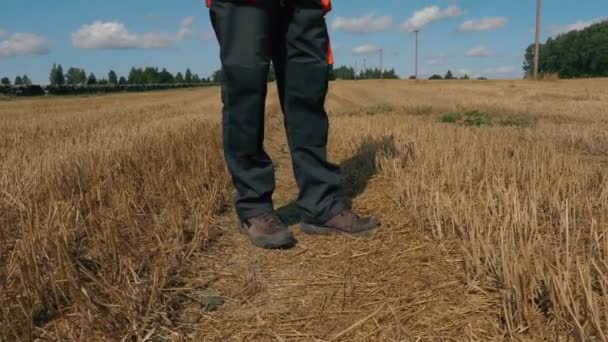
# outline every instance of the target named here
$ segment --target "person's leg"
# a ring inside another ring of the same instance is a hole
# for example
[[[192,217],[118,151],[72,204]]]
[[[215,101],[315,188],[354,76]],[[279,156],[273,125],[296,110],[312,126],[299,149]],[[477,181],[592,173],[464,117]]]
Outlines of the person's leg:
[[[274,62],[283,69],[277,73],[279,91],[284,96],[283,104],[287,134],[292,157],[294,172],[300,191],[298,203],[304,222],[315,223],[325,223],[344,209],[343,202],[337,197],[341,186],[342,178],[338,167],[327,160],[328,118],[324,106],[328,88],[329,72],[328,54],[329,40],[323,8],[314,1],[304,0],[292,0],[284,10],[284,49],[283,64]]]
[[[282,33],[283,51],[275,49],[273,59],[277,69],[277,83],[285,116],[287,133],[292,156],[294,171],[300,190],[298,205],[302,212],[302,232],[309,234],[344,234],[356,236],[364,235],[379,226],[379,220],[374,217],[361,217],[346,208],[338,196],[342,183],[342,178],[338,167],[327,160],[328,119],[324,106],[328,88],[329,74],[329,66],[331,59],[328,33],[324,17],[326,8],[322,6],[329,1],[292,0],[282,13],[284,20]]]
[[[214,0],[211,6],[211,20],[219,42],[222,65],[223,135],[225,158],[237,192],[235,202],[237,213],[242,222],[265,213],[273,211],[272,196],[275,184],[273,163],[263,148],[265,103],[267,88],[267,78],[272,50],[273,19],[276,15],[273,4],[274,0],[258,1],[257,6],[241,2]]]
[[[284,114],[286,112],[285,105],[285,85],[286,51],[286,36],[288,20],[287,15],[287,7],[279,1],[277,1],[277,10],[279,14],[276,25],[276,29],[273,35],[272,65],[275,76],[278,95],[281,108]]]

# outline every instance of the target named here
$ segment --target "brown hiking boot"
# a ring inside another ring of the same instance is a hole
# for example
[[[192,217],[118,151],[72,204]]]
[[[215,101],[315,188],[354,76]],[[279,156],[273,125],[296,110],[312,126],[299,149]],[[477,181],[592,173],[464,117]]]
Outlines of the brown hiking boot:
[[[380,225],[379,220],[374,217],[361,218],[350,210],[344,210],[326,223],[319,225],[304,223],[301,224],[301,230],[307,234],[324,235],[339,234],[348,235],[357,237],[365,235]]]
[[[296,241],[293,235],[286,225],[283,223],[275,212],[268,212],[247,220],[240,223],[240,232],[245,235],[247,235],[253,244],[261,248],[268,249],[288,248],[294,245]]]

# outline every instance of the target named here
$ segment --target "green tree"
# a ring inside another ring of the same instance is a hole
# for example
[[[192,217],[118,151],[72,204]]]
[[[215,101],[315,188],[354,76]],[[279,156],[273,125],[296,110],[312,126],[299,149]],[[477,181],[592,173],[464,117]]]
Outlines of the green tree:
[[[191,70],[188,68],[185,73],[185,79],[184,77],[185,83],[192,83],[193,81],[193,76]]]
[[[56,73],[57,73],[56,77],[56,81],[57,85],[65,85],[65,78],[63,73],[63,69],[61,65],[59,63]]]
[[[443,78],[443,77],[437,74],[432,75],[430,78],[429,76],[429,80],[442,80]]]
[[[127,79],[123,76],[121,76],[118,82],[119,85],[126,85],[127,83]]]
[[[28,86],[32,84],[32,82],[30,78],[26,75],[23,75],[22,79],[23,83],[23,84]]]
[[[10,86],[11,84],[11,82],[9,78],[7,77],[3,77],[0,82],[1,85],[4,86]]]
[[[169,72],[165,69],[163,68],[159,75],[158,74],[159,79],[157,83],[164,84],[169,84],[174,83],[174,76]]]
[[[339,66],[341,67],[334,68],[333,71],[334,74],[336,79],[348,80],[352,80],[356,79],[356,74],[354,68],[345,66]]]
[[[54,86],[61,86],[65,84],[65,78],[62,67],[59,63],[59,65],[54,64],[49,77],[50,84]]]
[[[128,83],[131,84],[142,84],[146,83],[144,79],[144,74],[142,69],[132,67],[129,73],[128,78]]]
[[[17,86],[22,86],[23,84],[23,80],[21,76],[16,76],[15,80],[14,81],[14,85]]]
[[[330,65],[329,74],[329,81],[334,81],[338,78],[336,78],[335,70],[333,65]]]
[[[74,85],[85,84],[87,81],[86,73],[83,69],[72,67],[70,67],[66,73],[65,75],[66,83],[69,85]]]
[[[604,21],[590,26],[582,30],[575,30],[561,34],[556,37],[549,37],[545,43],[540,45],[539,74],[558,74],[560,78],[599,77],[608,77],[608,21]],[[527,47],[524,57],[523,70],[527,76],[533,72],[534,58],[534,43]]]
[[[392,69],[388,70],[384,70],[383,73],[383,78],[386,79],[399,79],[399,77],[396,73],[396,72],[393,67]]]
[[[174,78],[175,83],[179,84],[183,84],[184,82],[184,78],[180,71],[175,76],[175,80]],[[188,82],[186,83],[190,83],[192,82]]]
[[[140,68],[136,68],[132,67],[130,71],[128,77],[128,84],[155,84],[159,83],[159,75],[158,68],[152,67]]]
[[[50,85],[55,85],[56,83],[55,76],[56,78],[57,65],[55,64],[53,64],[53,66],[49,74],[49,81]]]
[[[115,71],[114,70],[110,70],[108,74],[108,80],[109,84],[114,85],[118,84],[118,77]]]
[[[524,57],[524,61],[523,68],[525,75],[531,75],[533,71],[534,48],[534,45],[529,45],[525,52]]]
[[[365,70],[365,79],[379,79],[380,77],[380,70],[375,68],[373,69],[369,69]]]
[[[193,83],[197,84],[202,83],[202,82],[199,75],[198,74],[194,74],[192,77],[192,83]]]
[[[142,84],[156,84],[163,83],[161,80],[161,76],[158,67],[146,67],[143,71],[143,80]],[[166,73],[165,76],[167,76]]]
[[[98,83],[97,80],[96,76],[92,73],[91,72],[87,79],[87,85],[96,85]]]
[[[274,68],[274,65],[270,65],[272,66],[269,69],[267,79],[268,82],[272,82],[276,81],[276,76]]]
[[[222,71],[221,69],[219,70],[214,71],[211,77],[212,77],[213,83],[220,83],[222,80]]]
[[[452,80],[455,79],[452,72],[450,71],[452,70],[448,70],[444,78],[444,79],[448,80]]]

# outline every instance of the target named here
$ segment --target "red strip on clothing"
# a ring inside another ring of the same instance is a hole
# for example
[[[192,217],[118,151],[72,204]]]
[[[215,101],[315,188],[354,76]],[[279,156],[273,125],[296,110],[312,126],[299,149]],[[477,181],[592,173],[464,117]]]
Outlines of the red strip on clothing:
[[[325,12],[326,13],[330,12],[332,8],[331,1],[332,0],[322,0],[322,5],[323,9]]]

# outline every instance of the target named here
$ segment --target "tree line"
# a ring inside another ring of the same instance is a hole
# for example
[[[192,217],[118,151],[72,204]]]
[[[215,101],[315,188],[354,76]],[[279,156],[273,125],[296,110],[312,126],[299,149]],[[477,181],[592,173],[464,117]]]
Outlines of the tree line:
[[[381,73],[380,69],[375,68],[371,69],[363,70],[357,73],[354,68],[346,66],[340,66],[332,70],[331,79],[351,80],[374,79],[399,79],[399,78],[394,69],[386,70]],[[429,80],[454,80],[459,79],[466,80],[470,79],[470,75],[465,75],[459,78],[454,76],[451,70],[448,70],[445,75],[435,74],[429,77]],[[417,79],[413,75],[408,78],[411,79]],[[485,77],[479,77],[480,80],[485,80]]]
[[[556,74],[561,78],[608,77],[608,21],[604,21],[590,26],[582,30],[576,30],[561,34],[556,37],[549,37],[545,43],[540,45],[539,72],[541,75]],[[534,64],[534,44],[532,44],[526,49],[523,69],[527,76],[532,75]]]
[[[345,80],[370,79],[381,79],[381,72],[379,68],[363,70],[357,74],[353,67],[341,66],[336,68],[334,67],[330,69],[329,79],[332,80],[340,79]],[[382,75],[384,79],[399,79],[399,78],[394,69],[392,69],[383,71]],[[222,78],[222,70],[215,70],[210,78],[211,82],[216,83],[220,83]],[[276,81],[276,75],[272,64],[269,69],[267,80],[270,82]]]
[[[438,74],[434,74],[427,79],[432,80],[459,80],[457,79],[464,80],[468,80],[472,78],[467,74],[464,75],[459,78],[459,77],[454,76],[451,70],[448,70],[444,76],[442,76]],[[483,77],[479,77],[476,79],[481,80],[487,80],[487,78]],[[410,79],[415,79],[416,77],[411,75]]]
[[[214,79],[201,77],[197,74],[193,74],[189,68],[183,74],[180,72],[173,74],[164,68],[160,69],[157,67],[142,67],[140,68],[132,67],[128,75],[119,77],[114,70],[110,70],[105,78],[99,78],[93,73],[87,74],[83,68],[71,67],[64,74],[64,70],[61,65],[54,64],[49,75],[49,81],[51,86],[78,85],[138,85],[161,84],[203,84],[212,83]]]
[[[330,75],[330,79],[335,80],[335,79],[348,80],[371,79],[399,79],[399,78],[394,69],[386,70],[382,71],[378,68],[369,68],[365,70],[362,70],[357,73],[355,69],[351,67],[347,66],[341,66],[336,68],[333,68]]]
[[[83,68],[71,67],[65,72],[61,64],[54,64],[49,74],[49,85],[44,86],[34,85],[28,76],[17,76],[13,84],[7,76],[0,79],[0,94],[11,96],[36,96],[48,94],[55,95],[75,95],[124,92],[138,92],[156,90],[187,88],[213,85],[218,83],[222,73],[215,72],[210,78],[201,77],[188,69],[183,73],[179,72],[174,75],[164,68],[148,67],[132,68],[127,76],[119,76],[114,70],[110,70],[106,76],[99,78],[93,73],[87,73]]]
[[[65,72],[61,65],[54,64],[49,75],[50,86],[64,86],[121,85],[180,84],[217,84],[221,82],[222,76],[222,70],[215,70],[210,77],[206,78],[193,73],[188,68],[183,74],[179,72],[174,75],[164,68],[153,67],[131,68],[127,77],[117,75],[114,70],[110,70],[105,78],[99,78],[93,73],[87,74],[83,68],[71,67]],[[393,68],[382,71],[377,68],[361,70],[357,73],[353,67],[345,66],[336,67],[330,70],[330,80],[340,79],[345,80],[380,79],[400,79]],[[16,77],[14,85],[32,85],[31,80],[26,75]],[[457,79],[450,70],[443,76],[435,74],[428,78],[432,80],[445,79]],[[269,82],[275,81],[276,77],[272,66],[267,77]],[[1,86],[11,86],[11,81],[5,76],[1,81]],[[469,79],[469,75],[465,75],[459,79]],[[415,79],[415,76],[410,76],[409,79]]]
[[[16,77],[13,83],[11,83],[11,80],[7,77],[3,77],[0,81],[0,85],[5,86],[9,86],[13,85],[18,86],[30,86],[32,83],[31,79],[26,75],[22,75],[24,76],[16,76]]]
[[[174,75],[164,68],[159,70],[159,67],[146,67],[138,68],[132,67],[127,77],[121,76],[119,77],[113,69],[108,72],[107,77],[99,78],[93,73],[87,74],[83,68],[71,67],[65,72],[61,64],[54,64],[49,75],[49,84],[52,86],[114,85],[134,85],[157,84],[195,84],[218,83],[221,78],[221,74],[217,71],[213,73],[212,77],[206,78],[192,72],[189,68],[183,73],[179,72]],[[0,86],[6,87],[15,86],[31,86],[33,81],[26,75],[15,77],[13,82],[7,77],[0,78]]]

